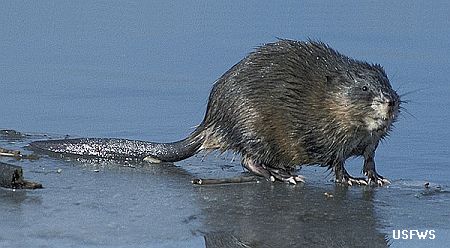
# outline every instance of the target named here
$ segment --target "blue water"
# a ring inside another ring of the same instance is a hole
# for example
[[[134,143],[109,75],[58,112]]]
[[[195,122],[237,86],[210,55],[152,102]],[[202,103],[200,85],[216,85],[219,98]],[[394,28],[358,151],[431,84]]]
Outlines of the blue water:
[[[42,182],[46,189],[33,191],[15,191],[0,189],[0,246],[34,247],[125,247],[204,247],[209,239],[235,238],[258,247],[272,247],[278,243],[290,248],[301,244],[313,246],[350,246],[371,243],[386,247],[385,237],[393,247],[444,247],[450,240],[450,160],[449,156],[450,90],[448,84],[450,40],[450,3],[446,1],[380,1],[372,2],[350,1],[226,1],[217,3],[213,1],[3,1],[0,10],[0,129],[12,129],[36,135],[17,141],[0,138],[0,146],[19,149],[44,134],[54,137],[68,134],[79,137],[114,137],[158,141],[173,141],[185,137],[203,118],[209,92],[215,80],[256,46],[273,41],[278,37],[303,40],[310,38],[324,41],[341,52],[352,57],[383,65],[395,89],[409,101],[391,137],[378,148],[376,161],[379,172],[393,181],[390,187],[375,189],[353,188],[345,191],[329,182],[330,176],[321,168],[306,168],[307,184],[296,187],[268,183],[200,188],[190,185],[189,180],[195,176],[209,177],[240,174],[242,170],[238,162],[211,154],[202,162],[198,156],[168,167],[150,168],[143,166],[128,167],[69,161],[45,157],[37,161],[17,161],[5,158],[1,161],[23,166],[26,177]],[[392,230],[435,230],[436,239],[393,239]],[[347,166],[353,175],[361,172],[361,160],[351,160]],[[333,192],[333,199],[324,197],[324,192]],[[424,182],[430,182],[431,189],[423,188]]]

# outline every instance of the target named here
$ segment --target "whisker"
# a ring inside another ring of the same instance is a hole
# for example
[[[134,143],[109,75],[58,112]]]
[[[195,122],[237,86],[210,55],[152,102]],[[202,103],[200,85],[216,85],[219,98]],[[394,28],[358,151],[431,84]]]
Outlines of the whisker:
[[[428,88],[420,88],[418,89],[412,90],[401,94],[399,95],[401,98],[408,95],[422,91],[430,89]]]
[[[400,105],[399,112],[402,113],[406,113],[410,116],[414,118],[416,120],[418,120],[418,118],[411,113],[405,108],[401,106]]]

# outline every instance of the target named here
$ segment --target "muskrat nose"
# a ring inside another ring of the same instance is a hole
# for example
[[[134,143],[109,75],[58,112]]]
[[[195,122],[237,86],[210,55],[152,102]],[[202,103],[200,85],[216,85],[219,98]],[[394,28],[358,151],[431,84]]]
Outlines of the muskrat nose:
[[[387,103],[387,105],[391,107],[395,105],[395,100],[388,100]]]

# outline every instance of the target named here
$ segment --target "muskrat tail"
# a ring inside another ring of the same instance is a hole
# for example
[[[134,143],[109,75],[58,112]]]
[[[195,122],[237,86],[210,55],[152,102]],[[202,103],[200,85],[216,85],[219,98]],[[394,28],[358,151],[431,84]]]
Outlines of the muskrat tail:
[[[80,157],[90,159],[95,158],[99,158],[115,160],[136,161],[146,161],[154,163],[167,162],[174,162],[182,160],[195,155],[201,148],[203,141],[202,128],[200,126],[186,138],[177,142],[165,143],[160,143],[134,140],[110,138],[83,138],[69,139],[49,140],[37,141],[30,143],[29,148],[34,151],[41,152],[51,155],[56,155]]]

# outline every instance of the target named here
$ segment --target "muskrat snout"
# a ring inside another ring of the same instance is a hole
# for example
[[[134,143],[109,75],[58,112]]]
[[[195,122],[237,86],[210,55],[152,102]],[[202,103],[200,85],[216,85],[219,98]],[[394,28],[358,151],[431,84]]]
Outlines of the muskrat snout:
[[[380,92],[379,95],[374,97],[372,101],[371,107],[373,111],[366,119],[366,123],[368,131],[387,130],[395,120],[398,114],[400,101],[398,96],[395,91],[387,93]]]
[[[389,108],[390,106],[390,113],[394,116],[392,117],[396,117],[399,111],[400,107],[400,103],[401,101],[399,96],[396,92],[392,90],[391,96],[392,97],[388,98],[387,104]]]

